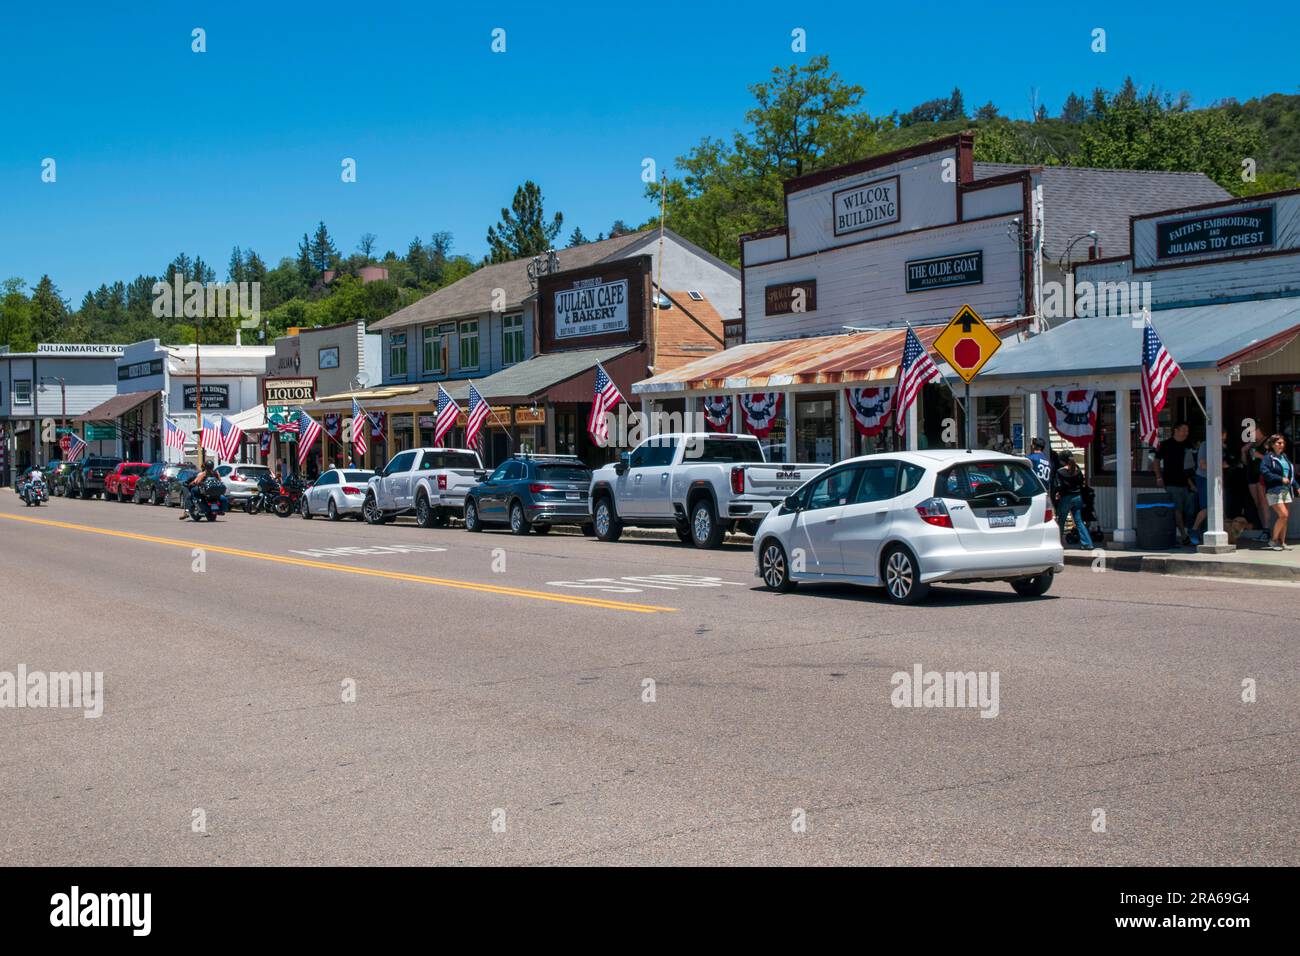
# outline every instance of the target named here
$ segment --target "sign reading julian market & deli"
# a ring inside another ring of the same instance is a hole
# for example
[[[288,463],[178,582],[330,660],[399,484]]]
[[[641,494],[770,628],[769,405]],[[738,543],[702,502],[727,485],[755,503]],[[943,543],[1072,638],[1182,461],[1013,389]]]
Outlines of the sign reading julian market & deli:
[[[968,385],[1002,344],[1001,340],[969,305],[963,305],[934,343],[934,350],[940,354]]]
[[[229,409],[229,386],[221,384],[211,384],[203,383],[202,388],[202,408],[210,410],[222,410]],[[187,410],[192,410],[196,408],[197,386],[193,384],[185,384],[183,388],[183,407]]]
[[[816,311],[816,278],[792,282],[769,285],[765,287],[765,316],[771,316]]]
[[[263,402],[264,406],[281,405],[300,405],[316,401],[316,377],[268,377],[263,380]]]
[[[1263,206],[1257,208],[1223,212],[1156,223],[1157,259],[1167,259],[1200,254],[1254,249],[1272,246],[1275,240],[1274,206]]]
[[[951,287],[979,284],[983,283],[983,255],[980,251],[906,261],[906,292],[911,293]]]
[[[899,176],[895,176],[833,192],[833,226],[835,237],[898,222],[900,217],[899,192]]]

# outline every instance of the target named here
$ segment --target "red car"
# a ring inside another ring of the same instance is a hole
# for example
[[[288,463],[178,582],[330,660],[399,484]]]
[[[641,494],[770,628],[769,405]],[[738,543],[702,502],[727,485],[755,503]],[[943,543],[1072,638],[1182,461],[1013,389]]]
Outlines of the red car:
[[[104,500],[114,495],[119,502],[125,502],[132,498],[138,478],[150,467],[150,463],[140,462],[122,462],[110,473],[104,477]]]

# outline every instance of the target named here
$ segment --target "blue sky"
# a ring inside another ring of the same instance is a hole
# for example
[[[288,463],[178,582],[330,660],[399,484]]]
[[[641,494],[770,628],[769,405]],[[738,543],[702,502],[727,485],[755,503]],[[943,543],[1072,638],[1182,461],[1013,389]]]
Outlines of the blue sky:
[[[0,76],[7,107],[0,121],[0,278],[19,275],[31,283],[48,271],[73,304],[101,282],[159,271],[180,250],[201,255],[223,273],[232,245],[255,249],[272,265],[322,218],[344,252],[366,231],[378,235],[378,250],[404,251],[411,237],[448,229],[459,253],[482,256],[486,230],[525,178],[541,184],[549,210],[565,213],[564,238],[575,224],[592,237],[620,217],[633,225],[652,214],[640,178],[643,156],[667,163],[707,135],[724,135],[741,124],[750,100],[746,87],[779,66],[825,52],[841,76],[866,88],[865,108],[880,115],[962,88],[968,110],[992,99],[1006,115],[1028,116],[1033,92],[1055,114],[1067,92],[1117,87],[1125,77],[1192,95],[1196,103],[1299,90],[1295,61],[1300,18],[1258,20],[1249,4],[1181,3],[1177,14],[1136,12],[1138,4],[1059,8],[1041,4],[988,5],[971,14],[946,4],[899,5],[739,3],[475,4],[463,12],[438,4],[320,2],[291,13],[272,3],[77,3],[58,5],[10,4],[0,34]],[[807,30],[808,54],[791,53],[791,29]],[[357,183],[340,182],[342,158],[357,160]],[[1090,52],[1091,30],[1107,30],[1107,53]],[[207,53],[191,53],[192,28],[206,29]],[[40,182],[43,158],[57,160],[57,183]],[[491,31],[506,29],[506,53],[491,53]]]

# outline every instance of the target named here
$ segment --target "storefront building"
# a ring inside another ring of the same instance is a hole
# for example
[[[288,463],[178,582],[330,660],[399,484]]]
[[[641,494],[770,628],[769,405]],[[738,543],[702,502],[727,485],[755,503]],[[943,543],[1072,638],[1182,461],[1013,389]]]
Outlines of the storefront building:
[[[1219,551],[1229,547],[1224,521],[1240,516],[1260,527],[1243,452],[1273,432],[1286,436],[1290,455],[1300,431],[1300,190],[1174,208],[1130,217],[1131,252],[1085,264],[1077,270],[1077,283],[1090,294],[1074,301],[1080,318],[996,354],[976,381],[977,392],[1008,397],[1074,392],[1085,413],[1083,448],[1101,522],[1122,545],[1134,541],[1136,496],[1155,487],[1154,447],[1141,442],[1137,432],[1141,349],[1145,315],[1185,375],[1172,382],[1167,404],[1159,419],[1161,440],[1181,421],[1189,424],[1191,446],[1223,429],[1228,433],[1226,453],[1215,440],[1208,445],[1209,475],[1221,478],[1209,484],[1209,515],[1204,550]],[[1300,516],[1292,513],[1291,534],[1300,534]]]
[[[31,353],[12,353],[0,346],[0,482],[11,484],[15,475],[29,466],[62,459],[59,442],[64,428],[72,429],[90,441],[89,454],[114,454],[117,442],[117,433],[99,429],[87,434],[75,421],[76,417],[113,396],[116,391],[116,362],[125,347],[111,344],[73,344],[41,343]]]
[[[969,304],[1005,340],[1032,336],[1070,317],[1054,315],[1046,297],[1081,260],[1128,251],[1127,216],[1176,203],[1220,200],[1228,194],[1203,175],[974,163],[974,134],[964,133],[786,181],[784,225],[741,237],[742,324],[726,352],[638,382],[633,392],[650,407],[682,400],[690,410],[706,409],[717,427],[760,435],[772,456],[786,460],[828,462],[893,446],[899,439],[883,419],[909,324],[927,348],[962,305]],[[905,440],[912,448],[954,444],[965,431],[964,415],[946,384],[929,384],[909,413]],[[1029,409],[1003,396],[984,396],[974,410],[980,447],[1023,450]]]

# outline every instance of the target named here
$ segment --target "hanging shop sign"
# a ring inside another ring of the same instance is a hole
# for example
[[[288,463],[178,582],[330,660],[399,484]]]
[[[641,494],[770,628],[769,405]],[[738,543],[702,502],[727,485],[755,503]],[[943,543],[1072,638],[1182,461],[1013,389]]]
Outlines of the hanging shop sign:
[[[538,281],[540,352],[637,342],[643,338],[650,301],[650,255],[641,255],[602,264],[541,275]]]
[[[1208,253],[1227,253],[1273,246],[1275,239],[1274,207],[1270,205],[1251,209],[1238,210],[1156,223],[1157,259],[1166,259]]]
[[[716,396],[704,396],[702,404],[706,425],[711,431],[724,432],[730,427],[732,417],[733,405],[731,395],[718,395]]]
[[[899,176],[894,176],[833,192],[833,230],[836,237],[897,222],[900,217],[899,188]]]
[[[119,381],[126,381],[163,374],[163,359],[159,358],[146,361],[123,365],[119,365],[117,369],[117,377]]]
[[[297,440],[297,420],[298,412],[296,407],[271,405],[266,407],[267,418],[269,429],[274,431],[278,436],[281,442],[292,442]]]
[[[792,282],[769,285],[765,287],[765,316],[771,316],[816,311],[816,278]]]
[[[546,421],[546,411],[544,407],[521,406],[513,408],[513,416],[514,424],[521,426],[529,426],[544,425]],[[509,422],[509,418],[503,416],[503,420]]]
[[[203,383],[202,387],[202,408],[206,410],[224,410],[229,409],[229,386],[221,384],[211,384]],[[197,407],[198,386],[194,384],[185,384],[183,388],[183,409],[192,410]]]
[[[627,331],[629,327],[628,311],[629,297],[629,282],[625,278],[607,282],[599,276],[575,282],[574,287],[554,294],[555,337],[560,340]]]
[[[906,261],[906,293],[912,293],[952,287],[979,284],[983,283],[983,251],[968,252],[924,259]]]
[[[316,377],[268,377],[263,380],[263,404],[268,406],[273,405],[299,405],[314,402],[316,398]]]
[[[739,397],[743,420],[749,432],[761,439],[767,437],[778,419],[783,395],[779,392],[743,393]]]
[[[863,387],[846,389],[848,402],[857,430],[866,437],[873,437],[881,434],[884,430],[892,409],[892,387]]]
[[[1085,448],[1093,441],[1096,432],[1097,418],[1097,391],[1093,389],[1055,389],[1042,392],[1048,417],[1053,428],[1076,447]]]
[[[1002,344],[998,336],[969,305],[963,305],[935,341],[933,347],[968,385]]]

